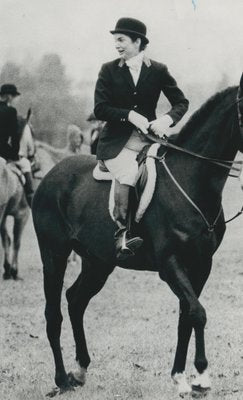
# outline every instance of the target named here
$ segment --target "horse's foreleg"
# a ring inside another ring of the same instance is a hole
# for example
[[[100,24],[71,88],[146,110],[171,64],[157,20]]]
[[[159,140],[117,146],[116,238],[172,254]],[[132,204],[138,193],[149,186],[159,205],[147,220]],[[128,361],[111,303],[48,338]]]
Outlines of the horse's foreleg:
[[[199,373],[202,373],[207,367],[208,363],[205,355],[204,336],[204,329],[206,322],[206,314],[205,310],[200,303],[184,268],[182,264],[181,266],[174,255],[169,258],[162,271],[161,276],[167,283],[180,300],[188,310],[187,322],[185,316],[181,321],[181,326],[179,325],[180,331],[178,331],[180,337],[178,337],[179,347],[179,352],[181,349],[185,352],[181,354],[181,365],[176,366],[172,371],[174,380],[178,382],[179,393],[183,393],[188,392],[190,388],[185,379],[182,369],[183,365],[186,361],[187,348],[190,337],[190,324],[195,329],[195,333],[197,346],[197,356],[195,359],[195,365]],[[182,330],[183,324],[187,327],[187,333],[184,335]],[[176,358],[179,359],[180,355],[177,353]]]
[[[8,233],[6,223],[6,218],[4,218],[1,224],[1,232],[2,244],[4,253],[4,257],[3,264],[4,268],[3,279],[9,279],[12,277],[11,272],[11,259],[10,255],[11,243],[11,239]]]
[[[82,271],[75,283],[67,290],[66,295],[68,302],[68,308],[76,346],[76,360],[78,364],[78,370],[70,374],[74,385],[83,385],[85,382],[85,377],[87,369],[90,363],[90,359],[87,347],[86,342],[83,324],[83,316],[90,299],[100,291],[104,285],[109,275],[113,271],[113,267],[109,268],[105,267],[97,262],[90,262],[85,258],[82,263]]]
[[[192,326],[191,322],[188,317],[188,306],[182,301],[180,301],[180,311],[178,329],[178,339],[174,363],[171,374],[172,377],[175,382],[178,383],[180,393],[186,393],[191,391],[191,387],[189,385],[186,380],[185,373],[186,360],[187,356],[188,347],[192,331]]]
[[[55,373],[55,384],[63,390],[66,390],[70,388],[69,380],[64,367],[60,342],[61,326],[63,318],[61,311],[61,294],[63,285],[63,281],[67,263],[67,256],[56,255],[51,250],[44,248],[41,253],[43,263],[44,281],[44,289],[46,300],[45,314],[47,335],[53,352],[56,372]]]
[[[195,334],[196,346],[195,359],[194,363],[196,368],[198,372],[198,375],[194,381],[193,379],[192,385],[193,389],[198,390],[206,390],[211,387],[211,383],[208,372],[207,365],[205,369],[205,358],[206,360],[205,351],[204,336],[204,332],[198,325],[195,329]],[[210,259],[207,261],[202,259],[198,264],[197,272],[193,269],[194,273],[191,278],[192,285],[194,290],[198,297],[199,297],[204,286],[208,278],[210,271],[211,271],[212,259]]]
[[[17,279],[18,273],[18,257],[21,241],[22,233],[28,219],[29,213],[29,209],[26,209],[26,212],[20,214],[22,215],[19,216],[14,218],[13,237],[13,251],[11,269],[11,274],[14,279]]]
[[[175,358],[173,367],[172,372],[172,377],[176,376],[178,380],[178,374],[183,374],[185,369],[187,353],[189,343],[192,331],[192,325],[188,315],[188,307],[182,302],[180,302],[180,312],[178,330],[178,340]],[[200,272],[198,269],[194,277],[190,277],[190,281],[195,292],[198,298],[199,297],[208,277],[209,273],[211,269],[211,262],[203,264],[204,270]],[[206,389],[211,386],[209,376],[206,368],[203,373],[199,374],[197,378],[192,382],[192,387],[195,389]],[[204,344],[202,347],[199,339],[196,343],[195,367],[200,366],[201,360],[205,355],[201,354],[201,349],[204,349]],[[200,338],[200,334],[195,337]],[[185,378],[181,378],[182,380]]]

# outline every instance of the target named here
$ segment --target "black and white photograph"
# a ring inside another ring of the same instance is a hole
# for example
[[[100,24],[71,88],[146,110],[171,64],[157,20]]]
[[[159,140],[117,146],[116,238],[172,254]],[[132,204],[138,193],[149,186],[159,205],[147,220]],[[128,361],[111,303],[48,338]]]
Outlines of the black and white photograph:
[[[171,400],[184,399],[243,400],[243,51],[242,32],[243,0],[1,0],[0,5],[0,400],[41,400],[54,398],[64,400]]]

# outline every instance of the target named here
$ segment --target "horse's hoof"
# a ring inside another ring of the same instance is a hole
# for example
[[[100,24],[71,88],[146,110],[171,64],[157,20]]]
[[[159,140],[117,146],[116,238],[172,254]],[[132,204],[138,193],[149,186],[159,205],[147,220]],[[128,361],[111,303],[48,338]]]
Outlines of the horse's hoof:
[[[86,380],[86,369],[82,367],[79,367],[77,371],[73,372],[70,372],[68,375],[69,383],[73,386],[82,386],[85,384]]]
[[[178,385],[178,393],[180,397],[184,397],[184,395],[190,394],[192,390],[191,386],[188,383],[186,379],[185,373],[184,372],[182,373],[177,373],[173,375],[172,374],[172,378],[175,384]]]
[[[57,389],[55,390],[59,391],[59,394],[61,394],[71,390],[74,390],[73,386],[70,384],[68,376],[65,371],[61,373],[57,373],[55,377],[55,382],[57,386]]]
[[[60,395],[65,393],[69,391],[74,391],[74,390],[73,386],[72,386],[68,384],[63,386],[62,385],[59,389],[58,387],[55,388],[50,392],[46,394],[46,397],[52,398],[56,396],[57,394]]]
[[[200,374],[193,380],[192,384],[192,388],[194,391],[203,392],[209,391],[211,388],[211,381],[207,370],[206,370],[201,374]]]
[[[68,376],[69,382],[72,387],[83,386],[84,384],[84,382],[79,381],[81,380],[76,379],[75,374],[71,372],[67,374],[69,375]]]
[[[192,385],[192,388],[193,392],[196,392],[201,394],[205,394],[212,389],[209,387],[203,387],[200,385]],[[195,397],[197,396],[192,396]]]
[[[12,268],[11,269],[10,273],[11,273],[13,279],[16,280],[18,279],[18,271],[16,269]]]
[[[70,391],[74,391],[75,390],[73,386],[74,385],[72,385],[69,383],[65,385],[60,387],[59,395],[60,393],[60,395]]]
[[[16,281],[23,281],[23,278],[22,278],[17,275],[15,275],[17,276],[12,278]]]
[[[60,393],[60,389],[58,388],[54,388],[52,391],[47,393],[46,396],[47,397],[52,398],[56,396],[56,395]]]
[[[4,280],[8,280],[12,278],[12,274],[11,276],[10,272],[4,272],[3,274],[3,278]]]

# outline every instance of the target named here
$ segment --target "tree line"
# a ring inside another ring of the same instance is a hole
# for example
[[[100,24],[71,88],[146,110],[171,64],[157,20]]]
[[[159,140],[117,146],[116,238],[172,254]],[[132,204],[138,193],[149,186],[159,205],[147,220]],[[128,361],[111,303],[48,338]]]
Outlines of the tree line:
[[[53,145],[60,147],[64,145],[66,141],[66,132],[68,124],[76,124],[82,129],[86,127],[87,111],[87,102],[90,103],[90,99],[87,99],[82,93],[82,84],[80,84],[80,94],[74,94],[72,90],[72,82],[67,75],[65,68],[59,55],[52,53],[43,56],[37,65],[29,70],[26,65],[13,62],[6,62],[3,66],[0,73],[0,84],[9,83],[14,83],[17,87],[21,94],[16,104],[17,111],[20,115],[25,116],[29,107],[31,107],[33,116],[31,121],[34,129],[34,133],[36,138],[47,142]],[[92,108],[92,104],[88,105]]]

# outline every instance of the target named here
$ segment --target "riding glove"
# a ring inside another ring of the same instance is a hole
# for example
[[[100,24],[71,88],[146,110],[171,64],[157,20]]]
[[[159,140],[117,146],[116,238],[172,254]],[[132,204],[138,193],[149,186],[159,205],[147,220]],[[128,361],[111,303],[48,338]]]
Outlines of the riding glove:
[[[128,115],[128,121],[132,123],[134,125],[145,134],[149,133],[148,132],[149,123],[147,118],[136,112],[132,110],[131,110]]]
[[[150,128],[157,136],[162,137],[166,134],[168,137],[168,129],[173,123],[173,119],[167,114],[166,114],[161,117],[155,120],[150,122]]]

